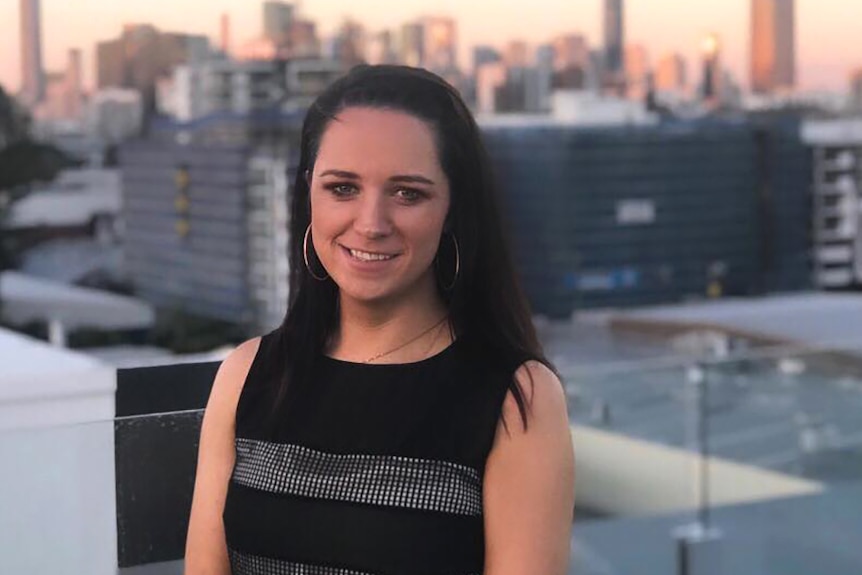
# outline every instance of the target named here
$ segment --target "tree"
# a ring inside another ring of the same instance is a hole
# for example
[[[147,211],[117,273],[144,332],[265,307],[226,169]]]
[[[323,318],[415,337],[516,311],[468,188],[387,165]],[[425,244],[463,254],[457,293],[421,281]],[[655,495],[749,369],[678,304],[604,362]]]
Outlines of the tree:
[[[30,118],[26,112],[5,90],[0,84],[0,150],[13,143],[25,139],[29,136],[30,122]]]
[[[52,181],[60,171],[66,168],[79,166],[81,163],[53,145],[37,142],[30,139],[30,117],[0,85],[0,273],[14,262],[14,256],[7,248],[4,223],[13,204],[28,194],[30,185],[36,182]]]

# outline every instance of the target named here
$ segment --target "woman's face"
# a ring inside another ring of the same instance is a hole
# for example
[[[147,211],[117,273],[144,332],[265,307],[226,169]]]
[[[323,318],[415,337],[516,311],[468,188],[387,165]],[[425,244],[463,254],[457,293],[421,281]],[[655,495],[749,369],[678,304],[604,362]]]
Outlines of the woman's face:
[[[450,202],[449,184],[441,166],[432,129],[423,120],[404,112],[363,107],[351,107],[343,110],[327,127],[322,138],[310,182],[311,216],[311,235],[315,251],[326,270],[339,287],[342,296],[366,302],[403,298],[434,285],[433,262]]]

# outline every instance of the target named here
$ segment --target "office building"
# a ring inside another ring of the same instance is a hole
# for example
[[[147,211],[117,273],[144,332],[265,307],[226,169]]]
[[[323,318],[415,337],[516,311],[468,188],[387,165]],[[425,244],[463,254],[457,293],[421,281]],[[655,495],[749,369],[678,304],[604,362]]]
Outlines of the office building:
[[[554,70],[559,71],[574,68],[579,68],[584,71],[589,66],[590,52],[589,46],[585,37],[580,34],[569,34],[559,36],[553,39],[551,43],[554,51]]]
[[[769,94],[778,91],[790,90],[795,86],[796,74],[795,19],[795,0],[751,0],[750,70],[752,91],[759,94]]]
[[[424,50],[425,46],[424,35],[424,28],[420,23],[413,22],[402,25],[400,36],[400,57],[401,63],[409,66],[420,67],[424,65]]]
[[[125,88],[137,90],[142,94],[145,116],[151,115],[156,110],[156,86],[159,78],[170,75],[175,67],[181,64],[200,62],[210,57],[209,40],[204,36],[162,32],[150,25],[127,25],[118,39],[99,43],[96,48],[97,56],[97,80],[96,84],[99,89],[108,88]]]
[[[503,52],[503,61],[509,68],[525,67],[530,64],[530,47],[526,42],[519,40],[512,40],[507,43]]]
[[[83,92],[81,51],[78,49],[70,49],[68,52],[68,59],[67,68],[65,74],[65,81],[66,87],[64,113],[65,117],[70,118],[78,118],[82,115],[84,101]]]
[[[685,59],[682,55],[675,53],[670,53],[662,57],[655,66],[654,79],[654,87],[657,93],[661,93],[677,95],[684,95],[687,89],[687,68]]]
[[[198,64],[177,66],[170,77],[160,80],[158,92],[158,108],[161,113],[180,122],[188,122],[219,113],[224,113],[243,116],[280,106],[299,108],[310,105],[313,98],[320,94],[326,86],[344,73],[347,68],[336,60],[315,58],[285,60],[248,60],[238,61],[214,59]]]
[[[220,28],[219,47],[223,55],[229,56],[231,52],[231,33],[230,16],[226,13],[222,13],[220,20]]]
[[[140,92],[131,89],[113,88],[105,88],[97,91],[91,96],[87,105],[86,116],[86,124],[88,133],[95,135],[102,141],[109,144],[119,144],[129,138],[139,135],[142,129],[144,120],[144,112],[142,98]]]
[[[124,257],[137,294],[160,309],[179,309],[192,314],[238,323],[252,330],[270,330],[280,323],[286,310],[289,280],[287,204],[297,162],[302,114],[273,111],[242,116],[204,118],[193,126],[154,125],[149,138],[127,142],[121,149],[123,180],[123,216],[125,223]],[[187,135],[183,144],[176,142],[179,132]]]
[[[507,70],[505,65],[501,60],[495,61],[485,62],[476,69],[476,110],[478,114],[485,115],[493,114],[498,111],[497,100],[497,94],[500,89],[506,82],[507,74]]]
[[[722,83],[724,74],[721,61],[721,47],[719,39],[716,34],[711,33],[705,36],[702,41],[701,48],[701,72],[700,97],[706,104],[714,106],[719,105],[721,101],[722,89]]]
[[[367,62],[372,65],[381,64],[394,64],[398,62],[398,57],[396,41],[393,33],[389,30],[383,30],[370,36],[367,44],[366,57]]]
[[[473,48],[472,67],[474,72],[486,64],[498,62],[502,60],[502,56],[498,50],[491,46],[478,45]]]
[[[626,47],[625,54],[625,64],[626,94],[629,99],[640,100],[644,100],[649,90],[650,65],[648,52],[645,46],[641,44],[632,44]]]
[[[45,83],[42,54],[41,18],[40,0],[20,0],[20,30],[22,94],[22,101],[27,106],[33,106],[41,100],[45,93]]]
[[[366,34],[364,26],[358,21],[350,19],[345,19],[340,26],[333,39],[332,44],[332,52],[331,57],[345,67],[349,68],[366,61]]]
[[[441,74],[449,73],[457,68],[457,24],[454,18],[434,16],[423,18],[421,24],[423,28],[423,66],[428,69]]]
[[[862,285],[862,222],[858,207],[862,201],[862,119],[846,119],[814,120],[806,122],[803,128],[803,139],[812,148],[814,159],[813,177],[810,181],[814,198],[814,216],[812,226],[815,281],[820,288],[853,288]]]
[[[304,19],[296,19],[293,24],[290,35],[290,56],[297,58],[319,58],[321,55],[321,47],[320,40],[318,36],[316,23],[312,21]]]
[[[755,119],[740,121],[667,122],[649,126],[579,127],[548,119],[495,123],[491,117],[479,123],[505,196],[517,264],[534,312],[564,319],[577,309],[651,304],[707,296],[715,274],[721,268],[722,294],[739,295],[806,288],[812,284],[806,227],[811,217],[810,201],[811,155],[800,140],[798,121]]]
[[[262,14],[263,18],[263,37],[277,44],[286,43],[295,18],[295,8],[292,4],[276,1],[267,1],[263,3],[263,10]]]
[[[625,78],[625,57],[624,0],[604,0],[603,36],[604,46],[604,63],[605,85],[614,90],[622,90]]]
[[[850,77],[850,84],[849,88],[850,96],[850,103],[852,108],[858,111],[862,111],[862,67],[852,73]]]

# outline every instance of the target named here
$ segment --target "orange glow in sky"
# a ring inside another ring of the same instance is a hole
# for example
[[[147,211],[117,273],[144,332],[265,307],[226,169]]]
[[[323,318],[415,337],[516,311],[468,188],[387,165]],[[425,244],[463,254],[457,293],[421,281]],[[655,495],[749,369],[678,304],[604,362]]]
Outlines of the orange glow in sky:
[[[534,44],[546,42],[559,33],[583,32],[593,48],[601,44],[601,0],[404,0],[397,2],[390,0],[311,0],[301,3],[301,13],[317,22],[320,34],[328,35],[346,15],[356,18],[373,31],[397,26],[425,14],[449,15],[457,19],[461,65],[467,65],[472,44],[505,45],[509,40],[522,39]],[[260,35],[262,11],[257,0],[42,0],[42,25],[44,64],[48,71],[63,69],[69,47],[83,49],[85,86],[93,85],[95,42],[118,37],[123,23],[151,23],[164,31],[185,31],[207,35],[216,43],[223,11],[231,15],[231,35],[235,47]],[[685,56],[690,67],[697,61],[704,36],[712,31],[718,35],[723,63],[745,87],[748,83],[749,0],[626,0],[625,42],[646,44],[652,64],[667,52],[676,51]],[[862,68],[862,36],[858,30],[862,17],[862,0],[796,0],[798,75],[802,89],[845,89],[851,69]],[[19,0],[0,0],[0,83],[16,92],[20,84]]]

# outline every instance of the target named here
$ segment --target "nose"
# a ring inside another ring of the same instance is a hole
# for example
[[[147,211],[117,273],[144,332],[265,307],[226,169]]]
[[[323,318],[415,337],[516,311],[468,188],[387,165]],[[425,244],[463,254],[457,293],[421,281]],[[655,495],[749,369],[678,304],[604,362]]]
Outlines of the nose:
[[[355,230],[364,236],[370,238],[375,238],[384,237],[391,232],[391,221],[385,195],[381,192],[373,192],[369,193],[361,194],[358,204],[358,211],[354,223]]]

